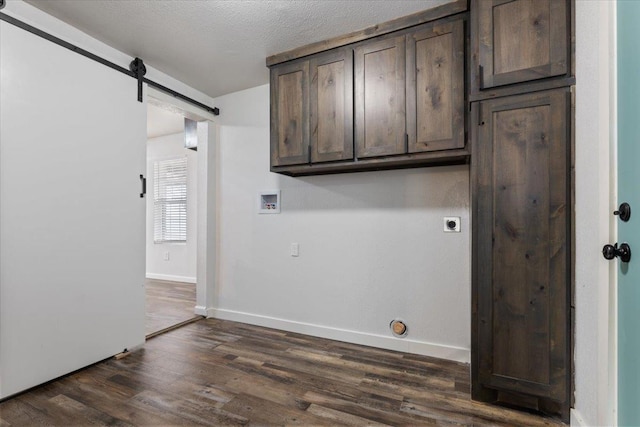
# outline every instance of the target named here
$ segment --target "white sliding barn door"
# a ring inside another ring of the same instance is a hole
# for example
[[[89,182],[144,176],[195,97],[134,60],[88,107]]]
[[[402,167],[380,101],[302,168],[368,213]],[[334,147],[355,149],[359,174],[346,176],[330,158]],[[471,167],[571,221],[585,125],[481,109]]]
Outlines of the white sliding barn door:
[[[136,101],[136,80],[4,22],[0,23],[0,398],[6,397],[144,343],[144,206],[139,175],[145,171],[146,139],[146,105]]]

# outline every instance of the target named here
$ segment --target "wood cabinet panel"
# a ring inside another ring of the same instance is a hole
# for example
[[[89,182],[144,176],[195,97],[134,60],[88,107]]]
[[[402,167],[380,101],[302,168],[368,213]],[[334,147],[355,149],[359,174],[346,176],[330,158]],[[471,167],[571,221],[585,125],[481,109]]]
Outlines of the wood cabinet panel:
[[[464,67],[464,21],[458,20],[448,23],[432,25],[425,29],[407,35],[407,116],[408,152],[412,153],[460,148],[465,146]]]
[[[355,104],[356,118],[355,123],[356,157],[361,158],[405,153],[405,40],[404,35],[365,44],[355,49]]]
[[[513,1],[498,5],[494,4],[492,16],[493,20],[494,50],[494,73],[498,75],[520,70],[544,66],[550,62],[549,0],[530,1]],[[531,49],[528,55],[523,55],[519,48],[519,43]]]
[[[320,162],[353,159],[353,54],[352,49],[341,49],[341,50],[318,56],[310,60],[310,71],[311,75],[310,96],[311,104],[310,108],[311,142],[311,162],[315,163]]]
[[[549,233],[549,174],[544,172],[549,169],[549,150],[544,144],[544,134],[550,134],[550,105],[539,105],[512,110],[496,111],[489,125],[493,127],[494,155],[494,181],[493,203],[496,214],[493,230],[493,297],[495,310],[493,330],[493,374],[545,384],[549,382],[549,297],[546,285],[549,279]],[[531,340],[531,336],[540,336],[540,340]]]
[[[569,54],[570,32],[568,16],[569,10],[569,0],[476,0],[472,4],[474,23],[472,37],[474,46],[477,50],[477,78],[475,82],[480,90],[567,74],[569,70]]]
[[[271,69],[271,171],[294,176],[466,163],[470,156],[466,148],[465,67],[465,27],[468,21],[468,14],[450,17],[344,47],[320,53],[289,63],[274,65]]]
[[[569,93],[567,89],[548,91],[484,101],[473,107],[477,113],[473,125],[473,156],[472,181],[474,185],[473,275],[474,331],[472,343],[474,380],[473,389],[474,398],[485,400],[492,394],[486,390],[513,392],[563,402],[568,411],[570,383],[570,246],[570,182]]]
[[[303,61],[271,69],[271,164],[277,166],[307,163],[309,159],[309,90],[308,86],[309,72],[309,61]]]

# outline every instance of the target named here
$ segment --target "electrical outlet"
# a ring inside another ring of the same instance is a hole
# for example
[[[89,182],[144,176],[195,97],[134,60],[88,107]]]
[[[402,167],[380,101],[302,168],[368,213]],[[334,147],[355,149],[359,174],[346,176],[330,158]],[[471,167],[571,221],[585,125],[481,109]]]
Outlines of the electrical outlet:
[[[163,257],[165,261],[169,261],[170,257],[170,253],[167,251],[165,252],[164,253],[164,257]]]
[[[443,221],[444,225],[444,227],[443,231],[446,232],[460,232],[461,228],[460,224],[461,222],[461,218],[459,217],[444,217]]]
[[[292,257],[298,257],[299,255],[299,244],[297,243],[291,243],[291,248],[290,252]]]

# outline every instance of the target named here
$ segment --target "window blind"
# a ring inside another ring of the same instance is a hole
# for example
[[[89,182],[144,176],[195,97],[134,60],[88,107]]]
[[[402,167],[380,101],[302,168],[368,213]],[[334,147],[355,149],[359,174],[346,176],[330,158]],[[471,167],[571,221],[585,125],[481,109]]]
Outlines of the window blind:
[[[186,242],[187,226],[187,157],[174,159],[162,160],[154,162],[154,243],[173,242]]]

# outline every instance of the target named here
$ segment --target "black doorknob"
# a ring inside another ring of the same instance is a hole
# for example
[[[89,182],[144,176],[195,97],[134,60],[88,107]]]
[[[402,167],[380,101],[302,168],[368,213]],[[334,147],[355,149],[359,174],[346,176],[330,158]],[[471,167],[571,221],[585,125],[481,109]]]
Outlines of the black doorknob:
[[[631,208],[629,204],[625,202],[621,204],[617,210],[613,212],[614,215],[618,215],[620,219],[624,222],[625,222],[629,221],[631,214]]]
[[[619,257],[622,262],[628,263],[631,258],[631,247],[626,243],[622,243],[619,248],[616,242],[615,246],[608,244],[604,246],[602,252],[605,259],[610,260],[614,259],[615,257]]]

